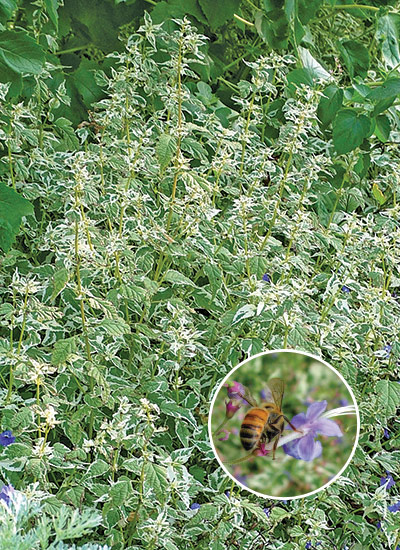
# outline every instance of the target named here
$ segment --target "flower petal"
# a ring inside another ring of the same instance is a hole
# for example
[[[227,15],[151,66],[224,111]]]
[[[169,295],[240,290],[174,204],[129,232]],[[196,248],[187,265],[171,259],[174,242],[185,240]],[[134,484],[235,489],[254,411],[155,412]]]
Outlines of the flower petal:
[[[305,413],[300,413],[296,415],[291,419],[291,423],[297,428],[298,428],[304,425],[307,421],[307,419]],[[293,429],[288,425],[286,429]]]
[[[312,421],[319,417],[325,410],[327,406],[327,402],[325,399],[324,401],[318,402],[313,403],[308,407],[306,415],[308,421]]]
[[[312,428],[317,432],[323,435],[327,436],[331,436],[342,437],[343,435],[338,425],[335,421],[325,418],[321,418],[313,422]]]
[[[318,448],[317,444],[314,440],[313,436],[311,433],[299,439],[298,451],[300,458],[306,461],[310,461],[318,455]],[[321,453],[322,451],[322,445],[321,447]]]
[[[291,456],[296,459],[301,459],[301,458],[298,452],[299,439],[298,439],[291,441],[286,444],[285,443],[282,447],[284,451],[287,455]]]

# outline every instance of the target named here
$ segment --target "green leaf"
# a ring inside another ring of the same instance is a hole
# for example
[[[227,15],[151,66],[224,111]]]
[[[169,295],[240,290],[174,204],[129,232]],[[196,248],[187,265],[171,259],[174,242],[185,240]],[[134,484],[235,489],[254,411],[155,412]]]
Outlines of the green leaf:
[[[45,0],[44,2],[48,15],[56,30],[58,30],[58,13],[57,11],[59,4],[58,0]]]
[[[337,113],[341,107],[343,102],[343,98],[344,94],[342,89],[333,84],[325,88],[321,97],[318,107],[317,112],[317,116],[324,126],[328,126],[328,125],[335,117]]]
[[[132,332],[130,327],[122,317],[117,319],[103,319],[96,327],[96,331],[100,329],[105,331],[109,336],[117,337]]]
[[[376,385],[376,390],[378,398],[379,410],[381,416],[385,417],[385,420],[392,417],[396,415],[396,411],[400,406],[400,384],[396,382],[387,380],[379,380]]]
[[[4,252],[8,252],[10,249],[19,231],[20,225],[23,217],[34,213],[33,206],[30,202],[4,183],[0,181],[0,246]]]
[[[400,22],[400,16],[397,14],[388,14],[378,17],[375,37],[376,37],[377,42],[381,44],[382,55],[388,68],[392,69],[400,64],[399,36]]]
[[[388,141],[391,129],[391,126],[389,118],[385,115],[379,115],[376,119],[375,131],[374,132],[380,141],[384,143]]]
[[[55,130],[62,139],[61,147],[57,147],[57,150],[67,151],[72,149],[72,151],[77,149],[79,145],[79,141],[76,135],[71,121],[63,117],[61,117],[54,121]]]
[[[111,488],[109,492],[112,502],[113,506],[121,506],[127,501],[130,494],[132,494],[132,486],[130,481],[123,479],[116,482]]]
[[[258,521],[265,524],[269,524],[269,519],[260,504],[253,503],[248,501],[247,499],[242,499],[241,503],[244,509],[248,510]]]
[[[75,353],[77,345],[77,335],[66,339],[59,340],[55,343],[51,359],[52,364],[57,365],[61,364],[66,362],[71,354]]]
[[[362,43],[352,40],[347,40],[343,39],[338,42],[338,48],[341,53],[343,61],[347,68],[351,79],[352,79],[356,76],[366,77],[370,63],[368,50]]]
[[[36,41],[25,32],[21,31],[4,31],[0,33],[0,58],[9,68],[18,73],[23,74],[39,74],[44,66],[45,58],[44,51],[36,42]]]
[[[313,80],[318,81],[330,80],[332,77],[328,71],[324,69],[320,63],[312,56],[308,50],[300,46],[299,45],[298,49],[302,63],[304,68],[308,70]]]
[[[216,29],[222,25],[227,21],[232,18],[234,14],[238,9],[240,5],[240,0],[224,0],[224,2],[218,2],[214,0],[198,0],[200,6],[210,25],[212,29]]]
[[[157,158],[159,162],[161,172],[163,172],[170,163],[176,152],[177,145],[174,136],[167,134],[162,134],[159,138],[158,142],[156,146],[156,152]]]
[[[169,483],[166,476],[166,467],[158,465],[150,462],[146,462],[144,469],[144,482],[147,488],[151,488],[154,492],[157,498],[160,502],[164,502],[166,498]]]
[[[254,24],[259,35],[267,45],[274,49],[286,49],[288,45],[289,29],[289,25],[284,9],[277,9],[271,10],[264,14],[262,10],[258,10],[255,14],[255,20]]]
[[[397,473],[400,469],[400,450],[394,450],[390,452],[383,451],[378,454],[374,456],[374,460],[381,464],[384,469],[392,473]]]
[[[101,459],[97,459],[92,463],[86,471],[83,477],[84,479],[88,479],[102,476],[104,474],[109,471],[110,467],[105,461]]]
[[[174,270],[168,270],[164,277],[164,281],[176,284],[185,285],[194,287],[196,286],[190,279],[179,272]]]
[[[232,325],[236,324],[245,319],[253,317],[255,315],[256,307],[255,305],[251,304],[246,304],[238,309],[234,315],[231,323]]]
[[[56,298],[65,287],[69,280],[69,275],[70,277],[69,271],[65,268],[61,268],[54,273],[52,280],[52,289],[53,287],[51,298],[52,302]]]
[[[400,93],[400,78],[389,78],[381,85],[375,88],[370,92],[366,96],[368,100],[377,101],[388,100],[396,98]]]
[[[3,16],[5,20],[6,19],[10,19],[13,13],[17,8],[17,0],[1,0],[0,3],[0,16]]]
[[[221,288],[222,280],[222,274],[220,269],[216,265],[210,264],[205,264],[203,268],[204,273],[208,277],[213,295]]]
[[[366,116],[358,113],[352,109],[341,109],[338,113],[333,123],[333,142],[335,149],[338,154],[343,154],[351,151],[358,147],[369,134],[371,126],[371,120]]]
[[[290,516],[291,514],[290,512],[278,506],[275,506],[271,511],[269,519],[274,522],[279,522],[283,519]]]

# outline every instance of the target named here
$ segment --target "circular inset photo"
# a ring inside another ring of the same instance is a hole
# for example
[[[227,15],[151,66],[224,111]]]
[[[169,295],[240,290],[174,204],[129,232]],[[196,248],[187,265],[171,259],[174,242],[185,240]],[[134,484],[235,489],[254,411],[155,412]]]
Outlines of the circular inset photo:
[[[238,365],[226,376],[217,389],[211,404],[209,420],[209,435],[216,458],[227,474],[242,487],[261,496],[279,499],[301,498],[324,489],[342,474],[352,458],[358,442],[360,421],[358,409],[352,390],[342,376],[332,367],[320,358],[304,352],[293,350],[275,350],[256,355]]]

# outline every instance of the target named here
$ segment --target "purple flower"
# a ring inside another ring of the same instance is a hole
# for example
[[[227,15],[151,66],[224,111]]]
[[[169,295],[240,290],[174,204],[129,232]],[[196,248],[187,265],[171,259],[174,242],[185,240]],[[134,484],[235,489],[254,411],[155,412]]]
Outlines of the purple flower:
[[[228,430],[224,429],[219,433],[224,432],[225,435],[222,437],[218,438],[219,441],[224,441],[228,440],[230,433]]]
[[[232,418],[236,412],[240,409],[241,406],[239,402],[237,401],[232,401],[230,400],[224,404],[226,404],[226,418]]]
[[[381,477],[380,482],[380,486],[386,485],[386,489],[390,489],[392,487],[396,485],[392,476],[388,471],[387,473],[387,477]]]
[[[199,503],[195,502],[191,504],[190,507],[191,510],[196,510],[200,508],[202,506]]]
[[[388,429],[386,428],[384,428],[384,436],[386,439],[390,439],[390,433]]]
[[[389,344],[388,344],[384,346],[383,351],[387,352],[386,353],[386,358],[389,358],[390,357],[391,349],[392,351],[392,346]]]
[[[312,543],[311,541],[307,541],[305,545],[305,549],[308,550],[312,548]]]
[[[227,389],[227,393],[229,398],[232,399],[239,399],[245,392],[244,386],[241,383],[234,381],[224,384],[224,385]]]
[[[13,443],[14,443],[16,438],[13,435],[12,437],[12,433],[10,430],[6,430],[0,434],[0,445],[5,447]]]
[[[263,281],[270,283],[271,281],[270,275],[267,273],[265,273],[262,278]]]
[[[10,501],[10,496],[14,491],[14,489],[12,485],[5,485],[1,488],[0,493],[0,500],[2,500],[4,501],[6,505],[8,505]]]
[[[224,494],[228,497],[226,498],[230,498],[230,491],[226,490],[228,491],[225,491]]]
[[[292,424],[298,429],[304,432],[305,435],[284,445],[283,449],[285,453],[297,459],[309,461],[319,457],[322,453],[322,442],[314,440],[317,434],[321,434],[327,436],[332,436],[341,437],[342,433],[338,425],[332,420],[320,417],[327,407],[327,400],[319,402],[314,402],[308,408],[306,413],[301,413],[293,417]]]
[[[400,501],[398,501],[398,502],[390,506],[388,506],[388,510],[391,512],[396,512],[400,510]]]
[[[346,293],[350,293],[351,289],[348,286],[344,285],[343,284],[342,289],[341,287],[342,292]]]
[[[267,507],[263,509],[263,511],[266,515],[268,518],[270,515],[270,508],[267,508]]]
[[[339,404],[343,407],[347,406],[349,402],[348,401],[347,399],[340,399],[339,402]]]

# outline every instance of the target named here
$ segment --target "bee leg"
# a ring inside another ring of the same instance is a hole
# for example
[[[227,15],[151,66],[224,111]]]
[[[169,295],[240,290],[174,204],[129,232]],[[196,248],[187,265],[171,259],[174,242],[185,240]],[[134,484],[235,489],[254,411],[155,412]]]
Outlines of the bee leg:
[[[283,416],[284,420],[288,423],[293,430],[299,433],[304,433],[300,430],[296,429],[286,416]]]
[[[275,454],[279,439],[279,437],[277,437],[274,442],[273,449],[272,447],[272,452],[273,454],[272,459],[275,460]]]

